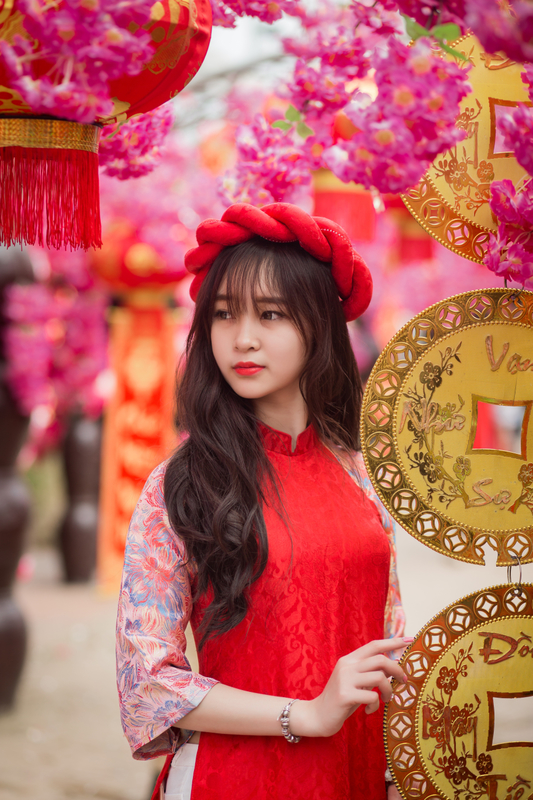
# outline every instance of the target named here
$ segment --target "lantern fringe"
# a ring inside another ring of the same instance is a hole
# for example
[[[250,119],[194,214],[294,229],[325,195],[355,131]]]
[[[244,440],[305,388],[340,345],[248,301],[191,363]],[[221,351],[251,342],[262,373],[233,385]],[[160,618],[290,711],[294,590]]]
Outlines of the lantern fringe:
[[[9,246],[15,244],[36,244],[54,248],[87,249],[91,247],[102,247],[99,196],[98,154],[87,151],[57,148],[32,148],[16,146],[0,147],[0,243]]]

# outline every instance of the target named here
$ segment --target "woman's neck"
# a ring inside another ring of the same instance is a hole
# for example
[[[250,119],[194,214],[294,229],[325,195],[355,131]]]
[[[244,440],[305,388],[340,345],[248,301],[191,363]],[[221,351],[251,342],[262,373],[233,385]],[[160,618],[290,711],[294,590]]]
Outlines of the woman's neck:
[[[273,429],[283,432],[291,436],[292,442],[292,449],[296,448],[297,438],[306,428],[308,424],[308,415],[307,406],[302,396],[301,400],[288,404],[273,404],[264,399],[254,401],[254,411],[259,420]]]

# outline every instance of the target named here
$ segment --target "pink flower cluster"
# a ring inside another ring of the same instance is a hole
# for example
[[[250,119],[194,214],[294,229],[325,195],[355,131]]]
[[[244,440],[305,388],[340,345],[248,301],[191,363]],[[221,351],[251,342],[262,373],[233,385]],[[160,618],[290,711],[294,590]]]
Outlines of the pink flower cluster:
[[[517,108],[504,115],[498,122],[498,126],[504,135],[506,145],[514,154],[518,162],[533,177],[533,109],[523,104],[519,104]],[[522,79],[529,87],[529,98],[533,103],[533,65],[526,65],[522,74]]]
[[[451,23],[459,25],[463,32],[466,28],[464,18],[466,11],[465,6],[470,2],[468,0],[428,0],[395,0],[401,12],[412,18],[421,25],[428,28],[438,25]]]
[[[491,271],[507,280],[516,282],[533,289],[533,180],[529,182],[518,192],[511,180],[507,180],[492,182],[490,208],[499,220],[497,237],[491,234],[484,263]]]
[[[235,27],[237,17],[247,16],[259,18],[260,20],[269,24],[281,18],[284,12],[288,14],[293,14],[297,5],[297,0],[253,0],[210,0],[213,14],[213,25],[225,27]]]
[[[335,111],[345,106],[349,101],[353,92],[346,90],[346,77],[339,75],[335,65],[331,66],[323,62],[318,70],[299,59],[296,63],[293,80],[289,87],[289,96],[292,103],[297,109],[303,113],[311,125],[314,120],[321,117],[324,113]]]
[[[11,45],[4,40],[0,41],[0,53],[11,77],[12,85],[36,113],[53,115],[85,123],[93,122],[97,118],[111,114],[114,106],[109,93],[109,82],[123,75],[137,75],[152,54],[149,35],[141,28],[150,17],[151,0],[64,0],[60,3],[42,3],[35,0],[18,0],[18,9],[24,16],[23,25],[29,36],[28,40],[16,34]],[[34,62],[43,60],[52,65],[45,75],[38,75],[34,69]],[[40,49],[34,53],[34,42],[39,41]],[[137,32],[130,32],[132,24]]]
[[[274,121],[275,126],[285,130],[284,134],[270,132],[256,119],[254,127],[241,130],[241,137],[254,139],[253,155],[240,143],[237,165],[225,181],[225,199],[247,199],[261,204],[271,199],[288,200],[294,197],[295,186],[302,184],[303,172],[327,166],[344,182],[354,181],[384,192],[402,192],[416,184],[436,155],[456,145],[466,133],[455,125],[460,102],[471,89],[467,79],[468,65],[461,66],[436,54],[429,38],[421,38],[410,48],[399,39],[404,30],[398,7],[413,5],[392,0],[353,0],[346,6],[324,0],[313,12],[299,5],[293,15],[300,18],[303,35],[283,41],[285,51],[297,57],[293,76],[280,94],[289,100],[295,111],[284,121]],[[427,22],[434,24],[455,20],[463,11],[463,0],[451,0],[447,3],[427,0],[422,4],[413,4]],[[363,93],[361,80],[373,81],[378,91],[376,100]],[[297,168],[287,170],[286,159],[274,149],[288,147]],[[260,166],[252,167],[252,159],[261,159]]]
[[[391,0],[377,1],[368,6],[354,0],[349,7],[333,5],[329,2],[322,2],[314,15],[299,8],[299,13],[293,16],[299,16],[306,34],[305,38],[287,38],[283,40],[284,51],[307,61],[319,59],[319,70],[325,69],[330,71],[329,78],[333,78],[337,84],[366,76],[371,66],[370,57],[372,49],[380,40],[383,45],[387,37],[401,33],[403,29],[398,14],[393,11],[395,5]]]
[[[320,71],[324,69],[329,70],[330,76],[336,83],[340,83],[342,78],[346,80],[365,76],[370,68],[370,63],[368,55],[368,44],[352,30],[342,25],[327,34],[318,29],[310,41],[299,41],[295,39],[287,39],[283,41],[285,51],[301,59],[310,60],[314,58],[320,58]],[[295,73],[295,78],[302,64],[306,66],[303,61],[299,61]]]
[[[343,110],[357,130],[353,137],[326,150],[323,157],[327,166],[344,182],[353,180],[369,188],[373,186],[383,192],[402,192],[419,180],[437,154],[450,148],[463,138],[465,133],[454,125],[459,111],[459,102],[471,89],[467,79],[467,71],[435,55],[428,40],[420,39],[410,49],[396,39],[390,38],[388,55],[376,57],[375,81],[378,89],[377,100],[366,105],[356,99]]]
[[[119,126],[108,126],[104,128],[99,149],[99,161],[106,174],[124,180],[134,177],[139,177],[148,173],[162,161],[162,146],[167,135],[172,127],[174,119],[171,108],[168,104],[136,117]]]
[[[502,2],[502,0],[465,0],[465,9],[464,20],[467,27],[471,28],[489,53],[503,52],[514,61],[533,61],[533,4],[527,0],[512,0],[512,2]]]
[[[236,202],[247,202],[260,206],[268,203],[289,200],[297,188],[310,183],[311,175],[307,164],[302,157],[301,149],[294,144],[291,133],[273,127],[260,115],[256,115],[251,124],[240,126],[236,133],[236,146],[238,158],[236,167],[224,175],[221,192],[223,198],[228,204]]]
[[[105,327],[105,300],[101,293],[95,291],[79,293],[72,287],[36,283],[28,285],[11,285],[6,291],[5,316],[8,321],[5,332],[4,344],[7,363],[6,380],[23,413],[30,414],[39,406],[48,407],[51,418],[63,419],[67,414],[78,412],[95,418],[101,413],[103,401],[96,388],[97,378],[107,365],[107,335]]]

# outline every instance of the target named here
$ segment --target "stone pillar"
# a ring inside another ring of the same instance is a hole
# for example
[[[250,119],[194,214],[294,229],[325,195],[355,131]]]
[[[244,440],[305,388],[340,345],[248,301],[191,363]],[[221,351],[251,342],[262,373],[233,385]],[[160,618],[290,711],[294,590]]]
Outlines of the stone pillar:
[[[22,672],[26,651],[27,631],[23,616],[12,596],[12,587],[18,563],[23,551],[23,539],[29,516],[30,498],[26,485],[16,469],[16,461],[26,435],[29,419],[19,412],[4,380],[5,362],[1,346],[4,321],[1,315],[3,304],[3,294],[6,286],[12,283],[33,280],[33,273],[28,256],[18,248],[0,248],[0,556],[0,710],[7,710],[13,705],[17,686]]]
[[[93,577],[96,565],[96,556],[100,467],[101,425],[100,421],[77,416],[72,419],[66,434],[63,445],[63,452],[68,498],[68,507],[59,532],[60,545],[66,582],[85,582]]]

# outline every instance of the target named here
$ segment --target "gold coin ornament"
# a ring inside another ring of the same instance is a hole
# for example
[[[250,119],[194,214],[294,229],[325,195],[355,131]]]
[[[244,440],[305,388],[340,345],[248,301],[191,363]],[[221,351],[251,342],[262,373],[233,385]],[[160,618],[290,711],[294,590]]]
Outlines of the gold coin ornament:
[[[408,800],[531,800],[533,796],[533,584],[507,585],[493,587],[468,595],[441,611],[419,633],[400,661],[408,680],[403,684],[393,681],[393,695],[385,711],[385,742],[389,766],[401,795]]]
[[[463,293],[439,302],[417,315],[396,334],[381,354],[367,382],[362,409],[362,450],[370,478],[381,500],[401,526],[421,542],[442,554],[467,562],[483,564],[486,545],[498,552],[497,565],[533,561],[533,372],[533,292],[489,289]],[[478,428],[483,413],[496,407],[512,408],[523,417],[518,446],[513,450],[484,446]]]
[[[476,262],[482,262],[490,232],[497,231],[497,221],[493,216],[489,206],[491,182],[510,178],[517,188],[530,177],[506,146],[497,126],[498,119],[521,103],[530,104],[527,88],[521,79],[522,67],[503,55],[487,54],[473,34],[469,34],[453,43],[452,48],[464,54],[471,65],[468,75],[473,91],[462,100],[456,126],[466,131],[466,137],[449,151],[437,157],[418,185],[402,196],[408,209],[426,231],[441,243],[453,251]],[[456,59],[459,67],[466,63]],[[445,55],[449,60],[454,56]]]

